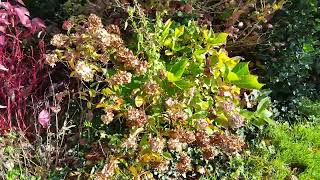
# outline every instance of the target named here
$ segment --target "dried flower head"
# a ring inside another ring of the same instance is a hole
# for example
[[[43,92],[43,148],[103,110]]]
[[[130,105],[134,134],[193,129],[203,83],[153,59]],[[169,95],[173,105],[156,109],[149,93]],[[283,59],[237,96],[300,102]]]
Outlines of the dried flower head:
[[[154,81],[151,81],[147,82],[144,86],[144,92],[149,95],[154,96],[152,95],[157,95],[159,93],[160,89],[159,85],[155,82]]]
[[[179,105],[179,103],[177,99],[168,98],[165,102],[165,104],[169,107],[174,107]]]
[[[194,142],[195,140],[196,142],[196,137],[194,133],[191,131],[184,131],[180,130],[180,141],[184,143],[190,144]]]
[[[176,109],[171,109],[167,110],[167,113],[170,119],[175,121],[180,120],[180,121],[184,121],[188,119],[188,114],[182,110]]]
[[[229,100],[230,101],[221,102],[220,105],[225,112],[230,112],[235,110],[235,107],[233,102]]]
[[[95,30],[103,27],[102,21],[100,17],[94,14],[90,14],[90,16],[88,18],[89,29],[91,29]]]
[[[76,64],[75,69],[75,71],[78,76],[84,81],[90,82],[89,81],[93,80],[95,71],[90,67],[90,64],[84,61],[80,61]]]
[[[179,159],[179,161],[176,165],[176,168],[181,172],[188,172],[191,168],[191,160],[189,156],[187,154],[183,153]]]
[[[207,127],[208,129],[209,123],[204,119],[199,119],[197,122],[198,127],[203,130],[205,130]]]
[[[106,114],[105,114],[101,116],[101,121],[102,119],[103,123],[107,125],[113,121],[114,115],[111,111],[107,111]]]
[[[197,133],[196,131],[195,138],[196,136],[196,141],[197,145],[201,146],[202,147],[208,146],[210,143],[210,138],[208,134],[204,131],[198,131]]]
[[[163,149],[164,149],[165,142],[163,138],[155,137],[149,137],[149,143],[152,151],[155,152],[162,153]]]
[[[106,28],[109,33],[114,34],[120,35],[121,34],[119,26],[112,24],[111,24],[106,27],[108,28]]]
[[[155,165],[155,169],[159,172],[165,172],[169,170],[170,161],[165,161],[158,163]]]
[[[209,160],[215,159],[213,158],[216,157],[219,153],[217,149],[211,146],[207,146],[201,149],[202,153],[204,159]]]
[[[138,144],[137,143],[137,137],[134,135],[130,134],[127,140],[121,145],[123,148],[130,149],[134,149],[136,148]]]
[[[100,172],[102,173],[97,174],[97,179],[100,180],[106,180],[111,178],[112,177],[113,177],[115,170],[118,166],[118,161],[116,160],[111,160],[107,165],[106,163],[102,171]]]
[[[129,107],[128,111],[127,126],[130,127],[142,127],[146,122],[147,124],[148,119],[147,116],[144,111],[139,110],[132,107]]]
[[[57,54],[47,54],[46,56],[45,63],[51,66],[52,67],[54,67],[59,60]]]
[[[65,47],[66,43],[68,42],[69,38],[67,35],[61,34],[57,34],[52,37],[54,38],[52,38],[50,43],[52,43],[50,44],[59,48],[61,48]]]
[[[202,166],[198,166],[197,168],[197,172],[201,174],[205,174],[206,173],[206,169]]]
[[[74,25],[72,21],[68,20],[67,20],[63,22],[62,29],[67,30],[67,31],[71,29],[73,26]]]
[[[183,143],[178,140],[180,139],[176,139],[170,138],[167,143],[168,147],[170,151],[182,152],[182,150],[188,145],[185,143]]]
[[[232,135],[221,134],[217,134],[211,139],[211,143],[215,145],[216,145],[222,149],[222,151],[228,154],[236,154],[240,152],[244,146],[245,144],[244,140],[238,136]]]
[[[230,117],[229,116],[229,120],[228,122],[229,126],[233,129],[236,129],[241,127],[244,126],[244,121],[245,121],[243,117],[238,113],[232,113]]]
[[[127,84],[131,82],[132,74],[130,72],[122,71],[121,70],[119,71],[114,75],[110,78],[108,82],[111,83],[109,84],[113,86]]]
[[[148,62],[146,61],[139,61],[138,65],[136,66],[134,70],[137,75],[141,75],[147,72],[148,68]]]
[[[101,48],[106,49],[114,48],[118,48],[123,45],[123,41],[119,35],[115,34],[110,34],[106,29],[102,28],[95,30],[95,36],[97,39]]]

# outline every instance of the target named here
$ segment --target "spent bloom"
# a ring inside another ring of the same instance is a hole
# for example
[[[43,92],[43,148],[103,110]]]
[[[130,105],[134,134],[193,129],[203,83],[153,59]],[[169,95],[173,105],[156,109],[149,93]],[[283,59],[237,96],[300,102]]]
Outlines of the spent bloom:
[[[94,14],[90,14],[90,16],[88,18],[89,29],[95,30],[103,27],[102,21],[100,17]]]
[[[38,116],[38,120],[39,124],[40,124],[44,127],[47,127],[50,121],[50,116],[49,112],[45,109],[41,111]]]
[[[113,121],[114,115],[111,111],[107,111],[109,112],[105,112],[107,113],[103,115],[101,117],[102,122],[107,125]]]
[[[155,152],[162,153],[162,152],[164,148],[164,142],[165,142],[163,138],[155,137],[149,137],[149,143],[152,151]]]
[[[82,61],[78,62],[75,68],[75,71],[79,77],[83,80],[88,82],[92,80],[93,80],[95,71],[91,68],[89,63],[86,63],[85,61]]]
[[[73,26],[73,22],[69,20],[67,20],[63,22],[62,28],[65,30],[70,30]]]
[[[51,66],[52,67],[54,67],[59,60],[57,54],[46,54],[45,63]]]
[[[121,70],[119,71],[109,79],[109,83],[113,86],[127,84],[131,82],[132,74],[130,72],[122,71]]]
[[[228,154],[236,154],[240,152],[245,145],[245,143],[243,139],[238,136],[232,135],[221,134],[217,134],[211,139],[211,143],[218,146],[219,147],[225,152]]]
[[[52,43],[50,44],[59,48],[63,48],[66,44],[69,39],[70,38],[66,35],[62,34],[57,34],[52,37],[54,38],[52,38],[50,43]]]
[[[146,123],[147,123],[148,118],[147,117],[147,116],[144,111],[136,109],[132,107],[129,107],[128,111],[128,115],[127,122],[128,127],[141,127]]]
[[[228,120],[229,125],[232,129],[236,129],[241,127],[244,126],[244,121],[245,121],[243,117],[238,113],[233,113],[229,118],[229,122]]]

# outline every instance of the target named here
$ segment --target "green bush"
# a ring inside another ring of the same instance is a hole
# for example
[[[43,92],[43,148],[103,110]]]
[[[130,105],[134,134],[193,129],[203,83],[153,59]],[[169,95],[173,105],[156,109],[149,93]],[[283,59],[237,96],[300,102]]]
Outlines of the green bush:
[[[267,71],[264,78],[271,90],[273,99],[276,100],[280,115],[287,119],[291,117],[292,120],[296,119],[299,113],[297,107],[301,97],[308,97],[313,99],[319,97],[320,71],[319,61],[320,49],[320,44],[319,40],[320,34],[320,11],[318,3],[316,0],[308,0],[304,1],[294,0],[286,4],[283,10],[279,11],[274,18],[273,30],[270,36],[270,45],[267,50],[266,46],[260,46],[261,48],[260,58],[265,62]]]

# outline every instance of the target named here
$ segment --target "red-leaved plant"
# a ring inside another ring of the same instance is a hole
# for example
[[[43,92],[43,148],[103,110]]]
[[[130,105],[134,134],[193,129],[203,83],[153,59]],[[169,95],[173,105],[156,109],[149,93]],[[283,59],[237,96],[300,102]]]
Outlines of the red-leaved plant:
[[[12,0],[10,1],[0,2],[0,134],[4,133],[13,128],[18,128],[21,130],[25,130],[28,126],[26,116],[29,111],[26,107],[28,98],[35,90],[41,81],[40,70],[43,69],[43,61],[45,54],[44,38],[40,38],[38,33],[38,38],[34,38],[34,34],[44,30],[45,26],[43,21],[38,18],[31,19],[29,11],[26,8],[22,0]],[[36,46],[36,48],[32,48],[32,44]]]

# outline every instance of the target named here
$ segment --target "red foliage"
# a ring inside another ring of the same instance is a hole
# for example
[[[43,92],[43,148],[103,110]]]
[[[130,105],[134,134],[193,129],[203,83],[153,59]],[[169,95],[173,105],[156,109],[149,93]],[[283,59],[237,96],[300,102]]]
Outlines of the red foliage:
[[[43,21],[38,18],[31,19],[28,11],[21,0],[14,1],[0,2],[0,134],[4,133],[9,130],[16,127],[23,131],[28,127],[26,116],[29,111],[27,108],[27,100],[37,87],[41,81],[41,77],[39,75],[40,70],[43,69],[43,61],[45,54],[45,48],[43,39],[37,39],[33,38],[33,35],[40,30],[44,30],[45,26]],[[36,44],[37,48],[30,46],[31,43]]]

